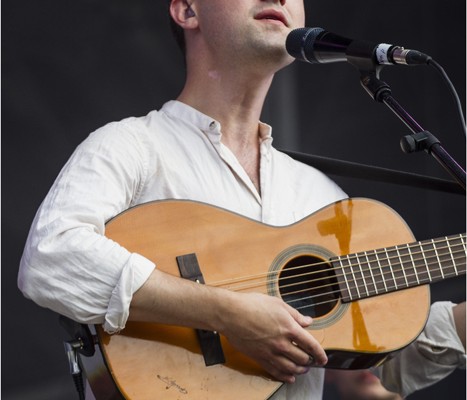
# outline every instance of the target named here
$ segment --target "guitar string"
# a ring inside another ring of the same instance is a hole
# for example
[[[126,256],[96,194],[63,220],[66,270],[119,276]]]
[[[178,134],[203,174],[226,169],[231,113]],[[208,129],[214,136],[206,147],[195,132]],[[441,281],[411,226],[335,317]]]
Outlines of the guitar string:
[[[377,294],[377,284],[383,284],[383,281],[377,281],[367,284],[366,282],[369,277],[362,274],[362,277],[354,280],[349,280],[346,282],[355,283],[356,281],[357,285],[352,289],[363,288],[368,292],[368,287],[375,287],[375,294]],[[396,276],[396,279],[390,279],[394,281],[394,286],[388,288],[390,289],[411,287],[410,283],[405,283],[407,282],[400,283],[401,279],[408,278],[418,277],[423,274],[428,275],[427,272],[419,273],[414,273]],[[281,288],[290,288],[295,286],[299,286],[320,281],[328,281],[335,278],[335,276],[325,276],[317,279],[313,279],[287,285],[282,285]],[[337,281],[320,286],[310,287],[292,292],[288,292],[283,295],[300,294],[298,293],[307,292],[313,290],[317,290],[338,285]],[[255,287],[264,286],[259,284],[258,285],[247,287],[243,287],[232,289],[235,291],[240,291],[254,288]],[[373,278],[377,278],[382,277],[384,280],[384,276],[390,274],[390,272],[383,272],[380,274],[372,274]],[[459,275],[459,273],[453,272],[448,272],[443,276],[446,278]],[[400,269],[398,270],[393,270],[396,274],[404,269]],[[426,283],[434,281],[431,277]],[[322,293],[321,295],[326,295],[333,292]],[[362,282],[361,286],[358,282]],[[399,282],[399,285],[396,283]]]
[[[295,307],[291,303],[302,301],[309,300],[325,296],[338,295],[342,292],[339,290],[332,290],[334,291],[327,292],[323,294],[312,295],[296,299],[287,300],[286,303],[290,305],[298,310],[317,306],[327,304],[334,303],[337,301],[337,297],[335,298],[319,302],[314,302],[311,304]],[[363,296],[356,296],[353,298],[348,297],[350,301],[357,300],[374,296],[379,295],[390,293],[399,290],[410,288],[410,286],[403,287],[394,285],[394,286],[389,287],[382,292],[375,291],[371,291],[371,293],[368,293]],[[455,274],[447,274],[447,278],[451,277],[456,276]],[[363,284],[360,288],[364,288]]]
[[[421,275],[429,275],[427,271],[422,271],[416,272],[411,275],[409,275],[405,272],[414,269],[426,268],[440,263],[436,262],[426,263],[415,267],[413,266],[406,268],[395,269],[391,267],[389,271],[383,272],[380,274],[372,272],[382,270],[378,267],[371,267],[371,263],[367,262],[360,264],[359,270],[354,271],[352,266],[348,265],[343,267],[339,267],[310,272],[292,276],[280,278],[276,281],[299,277],[303,277],[320,273],[326,273],[335,270],[341,270],[344,268],[351,268],[353,273],[361,276],[361,278],[354,279],[358,282],[360,280],[365,282],[372,278],[383,277],[387,274],[404,272],[405,273],[400,275],[395,278],[401,279],[405,277],[417,277]],[[347,275],[343,273],[341,274],[335,274],[331,276],[326,276],[297,283],[287,284],[281,285],[281,288],[287,288],[307,283],[311,283],[332,278],[338,278]],[[275,278],[262,282],[267,284],[276,282]],[[463,260],[463,257],[454,258],[454,261]],[[369,268],[367,269],[362,269],[366,264]],[[347,280],[347,282],[353,283],[354,280]],[[313,267],[313,264],[309,264],[308,267]],[[423,259],[418,259],[413,261],[416,262]],[[404,264],[400,263],[397,265],[401,266]],[[451,257],[448,261],[452,261]],[[462,265],[460,262],[458,266]],[[434,256],[430,258],[436,258]],[[427,261],[425,257],[424,261]],[[259,285],[255,285],[256,288]],[[366,275],[365,273],[370,273]]]
[[[420,271],[420,267],[424,269],[434,265],[439,265],[437,255],[429,257],[419,258],[414,258],[410,261],[411,265],[409,268],[394,269],[394,267],[403,266],[402,262],[386,265],[371,266],[375,261],[370,261],[360,262],[355,272],[352,265],[346,265],[344,267],[351,268],[352,273],[362,276],[361,280],[363,279],[365,272],[370,274],[367,279],[372,275],[374,277],[384,276],[384,274],[396,273],[413,269],[417,269],[419,275],[430,274],[426,271]],[[304,273],[296,275],[279,278],[270,278],[263,281],[256,280],[246,276],[242,281],[235,280],[235,284],[229,281],[226,281],[210,284],[211,286],[224,287],[228,286],[229,290],[245,290],[260,286],[291,279],[325,273],[333,272],[337,270],[341,271],[344,268],[340,265],[339,267],[329,268]],[[294,270],[325,265],[329,265],[329,262],[320,262],[316,263],[289,268]],[[309,283],[330,278],[328,276],[293,284],[283,285],[280,287],[288,287],[291,285],[299,285],[305,283]],[[452,251],[449,256],[454,256],[449,258],[450,262],[463,259],[463,257],[453,257],[459,253],[459,251]],[[383,274],[373,273],[373,271],[379,272],[380,269],[386,269],[390,266],[390,270]],[[255,276],[255,278],[260,278],[270,276],[270,273]],[[332,275],[337,278],[346,275],[344,273]],[[348,279],[346,282],[353,283],[354,279]],[[421,261],[425,263],[422,265],[414,265]],[[437,260],[430,263],[429,258]],[[459,263],[458,267],[463,266]],[[395,259],[400,257],[391,257]],[[413,276],[417,276],[416,272]],[[333,260],[335,264],[336,259]],[[448,254],[443,255],[448,256]]]
[[[314,302],[311,304],[300,306],[294,307],[291,303],[299,301],[309,300],[315,298],[332,295],[339,294],[341,293],[340,289],[328,292],[310,296],[304,297],[299,299],[285,300],[285,302],[293,307],[298,310],[314,307],[327,304],[335,303],[340,299],[337,297],[331,299],[319,302]],[[351,299],[349,300],[351,301],[373,296],[374,295],[379,295],[388,293],[401,289],[405,289],[408,287],[398,287],[394,286],[390,287],[382,293],[379,293],[376,291],[365,296],[360,296],[359,298]],[[457,274],[447,274],[445,278],[449,278]],[[336,287],[336,284],[332,285]],[[287,293],[284,297],[288,295]]]
[[[395,286],[390,286],[381,293],[376,290],[363,296],[359,296],[353,299],[351,297],[349,301],[356,300],[366,298],[377,295],[385,294],[399,290],[410,288],[410,286],[403,287],[403,285]],[[292,302],[302,301],[324,296],[325,295],[327,296],[341,293],[341,290],[336,290],[322,294],[315,295],[304,297],[300,299],[295,299],[287,301],[287,304],[294,303]],[[297,307],[295,307],[297,310],[312,307],[319,305],[322,305],[336,302],[337,298],[334,299]],[[458,275],[454,273],[448,273],[444,276],[449,279],[450,278]],[[363,284],[360,288],[366,287]]]
[[[293,303],[306,300],[310,300],[324,296],[337,295],[341,294],[341,290],[337,289],[332,291],[321,293],[300,298],[297,299],[285,300],[285,302],[293,307],[298,310],[332,303],[336,303],[338,301],[338,297],[331,299],[319,302],[314,302],[311,304],[295,307],[290,303]],[[350,301],[357,300],[370,297],[375,295],[379,295],[386,294],[392,292],[396,290],[400,290],[409,288],[411,286],[393,285],[395,286],[390,286],[382,292],[378,292],[377,290],[372,291],[363,296],[355,296],[355,298],[350,298]],[[450,274],[449,273],[444,276],[448,278],[456,276],[458,275],[454,273]],[[333,284],[327,285],[321,287],[333,286],[337,286],[337,282]],[[291,293],[286,293],[281,297],[287,297]],[[366,286],[362,285],[359,287],[362,288]],[[314,290],[317,288],[313,288],[310,290]],[[308,291],[309,289],[301,291]],[[300,291],[296,292],[300,294]]]
[[[397,255],[385,258],[378,258],[379,253],[388,255],[389,252],[394,252],[400,247],[404,250],[409,250],[408,254],[402,254],[402,256],[417,255],[424,254],[423,250],[416,252],[410,252],[411,248],[419,247],[420,249],[422,245],[432,244],[425,242],[418,242],[403,246],[402,245],[366,251],[377,258],[375,259],[381,262],[388,261],[390,265],[390,260],[398,258],[400,257]],[[216,282],[211,285],[216,286],[229,285],[233,283],[247,281],[255,279],[263,278],[271,274],[267,272],[264,273],[235,278]],[[350,262],[351,260],[358,259],[358,257],[364,255],[365,251],[336,257],[333,260],[340,260],[345,259]],[[329,265],[329,260],[319,263],[307,264],[289,268],[288,271],[291,271],[312,266],[325,265]],[[449,249],[450,253],[443,254],[447,256],[451,253],[453,248],[461,246],[464,247],[464,243],[457,243],[452,245],[448,245],[444,247],[440,247],[436,249],[440,251]],[[432,242],[435,244],[446,241],[441,239],[436,242]],[[455,237],[455,239],[462,239],[465,235],[463,236]],[[414,262],[426,259],[425,258],[414,260]],[[426,251],[435,252],[434,248]],[[330,270],[328,269],[321,271],[316,272],[324,272]]]
[[[364,281],[360,285],[356,279],[358,285],[353,289],[363,289],[364,294],[359,296],[352,296],[362,298],[370,297],[376,295],[388,293],[397,290],[408,289],[406,288],[414,287],[409,283],[403,282],[398,285],[395,281],[393,286],[388,285],[384,288],[378,289],[377,284],[366,285]],[[289,296],[293,294],[298,294],[306,292],[316,291],[318,289],[322,289],[330,287],[334,287],[339,286],[337,282],[316,287],[299,290],[292,292],[285,293],[284,296]],[[332,290],[334,291],[324,292],[319,294],[291,300],[291,302],[301,301],[318,297],[327,296],[331,294],[341,293],[341,290]],[[445,274],[445,278],[448,278],[458,276],[455,272],[449,273],[449,272]],[[408,274],[406,277],[411,278],[416,276],[416,274]],[[431,278],[426,284],[432,282]],[[375,289],[370,289],[372,285]],[[381,284],[383,282],[376,282]],[[350,293],[349,297],[352,297]]]
[[[331,260],[297,266],[286,269],[289,271],[295,271],[301,269],[325,265],[329,265],[330,261],[335,262],[341,260],[345,260],[349,262],[356,259],[360,265],[370,265],[368,271],[372,271],[371,263],[379,262],[382,268],[392,265],[390,260],[397,259],[401,262],[401,257],[416,256],[424,253],[421,245],[430,243],[422,242],[417,242],[404,247],[398,246],[394,246],[390,248],[373,250],[366,252],[361,252],[333,258]],[[237,283],[248,282],[263,278],[270,276],[270,272],[264,273],[215,282],[209,285],[218,287],[235,285]],[[441,255],[448,257],[457,253],[456,247],[464,247],[463,243],[457,243],[435,249],[438,251],[449,249],[449,252]],[[342,269],[342,267],[336,267],[334,268],[328,268],[321,270],[309,272],[299,275],[279,278],[279,280],[291,279],[298,276],[305,276],[311,274],[315,274],[333,271]],[[416,252],[391,256],[388,253],[396,251],[400,248],[402,250],[410,250],[411,248],[420,247],[421,251]],[[414,258],[409,261],[413,264],[424,260],[427,267],[426,261],[430,258],[436,258],[435,254],[430,257]],[[376,259],[363,262],[359,261],[358,257],[369,256],[376,256]],[[255,286],[271,283],[266,280],[265,282],[255,282]],[[384,254],[390,256],[385,258],[378,258],[378,254]],[[428,252],[435,252],[434,248],[425,251]],[[434,244],[443,242],[446,240],[439,240]],[[393,265],[395,266],[404,264],[400,262]],[[462,239],[465,235],[458,237],[454,239]],[[387,261],[389,265],[381,265]],[[379,265],[373,269],[380,269]],[[277,279],[272,279],[273,283]],[[438,262],[431,265],[439,264]]]
[[[406,278],[418,277],[425,275],[429,276],[428,271],[400,274],[394,278],[392,274],[397,274],[405,270],[404,268],[400,268],[380,273],[372,273],[372,277],[376,282],[376,278],[382,277],[386,282],[387,280],[386,276],[390,276],[390,280],[395,281],[396,283]],[[352,288],[357,289],[370,286],[375,286],[374,282],[368,283],[370,276],[365,276],[364,273],[370,271],[371,267],[368,269],[357,271],[357,275],[360,275],[360,278],[353,279],[349,279],[345,282],[348,284],[354,284],[357,282],[362,281],[364,285],[358,286],[352,286]],[[280,286],[282,288],[289,288],[306,284],[310,284],[343,276],[345,274],[337,275],[327,276],[318,278]],[[271,279],[265,282],[257,282],[253,285],[246,285],[234,287],[229,287],[230,290],[237,291],[243,291],[257,287],[263,286],[266,283],[274,283],[283,279],[281,278],[277,279]],[[328,286],[332,286],[337,284],[337,282],[322,286],[315,287],[311,290],[322,288]],[[307,274],[302,274],[303,276],[316,274],[318,272],[314,271]],[[459,272],[454,272],[450,275],[454,276],[459,275]],[[455,261],[464,259],[460,257],[455,259]],[[445,279],[450,272],[444,274]],[[383,281],[379,281],[375,283],[383,284]],[[434,281],[429,277],[428,282]],[[439,264],[435,262],[430,264],[432,265]],[[295,276],[291,277],[287,277],[287,279],[294,278]],[[374,270],[379,270],[379,266],[378,268],[374,268]],[[429,267],[430,263],[425,265]],[[404,284],[400,284],[399,286],[404,286]],[[320,272],[327,271],[329,270],[323,270]],[[310,290],[309,288],[302,291]],[[300,291],[296,291],[295,293],[299,293]]]

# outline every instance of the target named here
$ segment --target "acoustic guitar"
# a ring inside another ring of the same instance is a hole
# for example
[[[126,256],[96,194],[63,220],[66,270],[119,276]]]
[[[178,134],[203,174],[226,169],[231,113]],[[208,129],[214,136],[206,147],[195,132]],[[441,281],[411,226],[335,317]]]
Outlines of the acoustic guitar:
[[[286,227],[273,227],[203,203],[179,200],[146,203],[124,212],[107,223],[106,235],[131,251],[141,254],[154,261],[161,270],[177,276],[181,274],[180,260],[193,264],[199,269],[205,284],[241,292],[259,292],[279,297],[302,313],[313,317],[314,321],[308,330],[321,344],[328,354],[328,368],[368,368],[379,364],[412,342],[424,328],[430,308],[429,283],[466,274],[465,233],[416,243],[409,228],[400,216],[386,205],[370,199],[347,199],[328,206],[300,221]],[[252,360],[236,351],[221,334],[212,333],[202,348],[198,333],[192,329],[148,323],[129,322],[121,333],[110,336],[96,325],[99,352],[90,359],[82,358],[87,375],[97,399],[217,399],[227,400],[267,399],[283,384],[274,380]],[[217,353],[218,361],[208,363],[210,349]]]

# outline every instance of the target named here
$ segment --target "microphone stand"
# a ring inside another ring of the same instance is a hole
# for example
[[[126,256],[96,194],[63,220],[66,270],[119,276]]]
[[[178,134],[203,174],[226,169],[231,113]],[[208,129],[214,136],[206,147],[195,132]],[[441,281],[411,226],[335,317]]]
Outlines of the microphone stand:
[[[375,101],[383,103],[400,118],[414,134],[404,136],[400,142],[402,150],[406,153],[411,153],[423,150],[434,157],[455,179],[462,187],[465,191],[466,185],[466,172],[461,167],[448,153],[443,147],[438,139],[432,134],[421,127],[403,108],[393,97],[389,85],[379,79],[379,73],[383,66],[376,66],[376,69],[366,70],[360,69],[360,81],[362,85],[367,92]]]

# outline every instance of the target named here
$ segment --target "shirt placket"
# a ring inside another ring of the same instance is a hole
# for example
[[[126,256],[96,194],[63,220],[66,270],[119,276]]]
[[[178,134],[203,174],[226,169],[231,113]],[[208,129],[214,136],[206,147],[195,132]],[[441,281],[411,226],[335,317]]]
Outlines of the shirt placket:
[[[245,186],[254,197],[258,204],[262,205],[262,199],[248,175],[235,156],[228,147],[222,144],[221,139],[222,136],[220,124],[213,119],[209,124],[206,134],[221,158]]]
[[[265,223],[270,223],[271,219],[274,214],[274,206],[272,197],[270,193],[271,186],[272,172],[272,167],[271,138],[263,139],[260,145],[260,182],[262,205],[262,217],[261,221]]]

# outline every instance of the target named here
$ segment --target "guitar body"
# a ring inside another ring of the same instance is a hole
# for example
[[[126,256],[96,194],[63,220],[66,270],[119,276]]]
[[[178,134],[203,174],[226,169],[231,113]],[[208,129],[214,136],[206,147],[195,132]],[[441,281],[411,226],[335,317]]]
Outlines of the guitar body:
[[[157,268],[173,275],[181,276],[175,257],[195,253],[206,284],[238,291],[254,291],[276,296],[290,296],[279,284],[279,278],[292,275],[297,264],[305,262],[319,274],[328,274],[317,281],[338,289],[329,260],[332,257],[414,241],[412,233],[400,216],[388,207],[376,201],[365,199],[350,199],[335,203],[296,223],[285,227],[272,227],[209,205],[188,201],[164,201],[148,203],[131,209],[119,215],[107,224],[106,235],[131,251],[139,253],[156,262]],[[229,400],[266,399],[281,387],[281,383],[273,380],[254,362],[236,351],[221,337],[226,363],[206,367],[194,329],[146,323],[129,322],[120,334],[109,336],[98,327],[99,346],[108,372],[123,398],[135,400],[156,399],[216,399]],[[430,305],[429,286],[423,285],[417,287],[346,303],[341,301],[338,290],[325,298],[324,305],[309,304],[299,310],[315,319],[308,331],[319,340],[329,357],[329,368],[367,368],[382,362],[389,354],[405,347],[417,337],[425,325]],[[88,375],[96,394],[103,389]]]

